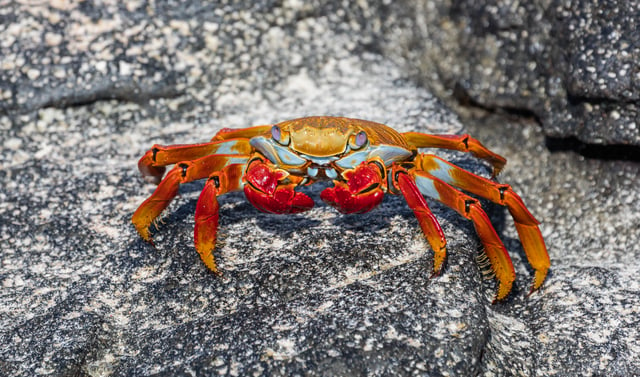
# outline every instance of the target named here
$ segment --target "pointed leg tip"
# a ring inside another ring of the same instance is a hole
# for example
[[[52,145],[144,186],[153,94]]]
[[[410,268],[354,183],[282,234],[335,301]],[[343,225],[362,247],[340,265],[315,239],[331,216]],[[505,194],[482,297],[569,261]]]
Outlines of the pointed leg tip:
[[[527,297],[531,296],[533,293],[538,292],[542,285],[542,282],[539,283],[539,284],[534,280],[531,285],[529,291],[527,295]]]
[[[438,264],[434,263],[431,273],[430,278],[431,279],[435,278],[441,275],[443,270],[442,262]]]
[[[499,297],[496,295],[493,299],[491,303],[491,305],[494,305],[502,303],[506,301],[509,295],[508,295],[504,297]]]
[[[431,277],[432,278],[439,276],[442,272],[444,268],[445,263],[446,259],[447,251],[446,245],[445,247],[441,247],[438,252],[434,252],[434,258]]]
[[[536,270],[535,272],[533,281],[532,281],[530,290],[529,295],[540,288],[543,284],[546,278],[548,271],[548,269],[545,269],[541,270]]]
[[[202,261],[209,270],[218,277],[222,277],[223,273],[218,269],[213,252],[215,243],[211,243],[208,248],[207,246],[205,249],[201,243],[197,242],[196,245],[196,250],[199,254]]]
[[[492,303],[494,304],[503,300],[507,298],[511,292],[513,287],[513,280],[509,280],[511,281],[499,281],[499,285],[493,300]]]
[[[223,277],[223,273],[218,269],[217,265],[214,260],[212,256],[211,258],[201,258],[203,262],[210,272],[217,276],[217,277],[221,278]]]
[[[492,300],[492,305],[502,302],[508,296],[510,292],[508,290],[505,294],[505,292],[502,292],[501,288],[499,288],[494,295],[494,296]]]
[[[150,235],[148,231],[146,235],[142,235],[141,233],[141,238],[148,244],[152,247],[152,248],[157,249],[156,245],[153,239]]]
[[[137,232],[142,239],[153,247],[155,248],[156,246],[152,238],[150,231],[146,228],[141,228],[135,225],[135,222],[134,224]]]

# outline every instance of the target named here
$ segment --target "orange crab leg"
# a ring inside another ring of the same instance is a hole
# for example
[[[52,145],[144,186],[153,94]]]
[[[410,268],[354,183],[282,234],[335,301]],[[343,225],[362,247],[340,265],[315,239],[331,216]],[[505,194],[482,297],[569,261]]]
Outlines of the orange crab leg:
[[[486,160],[493,165],[493,177],[497,176],[506,164],[506,159],[483,146],[478,140],[471,137],[467,134],[461,135],[434,135],[415,132],[406,132],[402,134],[406,139],[409,144],[417,148],[442,148],[471,153],[475,157]]]
[[[271,130],[273,127],[273,125],[262,125],[260,126],[256,126],[244,128],[235,129],[231,128],[225,128],[217,132],[217,134],[213,137],[211,141],[216,141],[227,140],[237,138],[245,138],[249,139],[256,136],[266,135],[270,135]]]
[[[249,156],[243,155],[210,155],[191,161],[180,162],[174,167],[160,183],[152,195],[143,202],[137,209],[132,217],[132,222],[143,239],[152,243],[149,227],[168,205],[177,194],[178,190],[180,184],[200,179],[206,178],[213,172],[221,170],[225,166],[234,163],[245,163]]]
[[[529,263],[535,271],[534,279],[531,287],[531,291],[538,289],[545,279],[550,266],[550,259],[540,230],[538,226],[539,223],[527,209],[522,200],[508,184],[500,184],[473,174],[436,156],[427,154],[421,154],[416,157],[416,167],[454,186],[507,207],[513,219]]]
[[[477,199],[471,197],[459,191],[447,183],[425,172],[413,169],[409,172],[415,180],[420,192],[437,200],[455,210],[464,217],[472,221],[483,246],[485,252],[491,263],[491,267],[499,283],[495,301],[505,298],[511,290],[515,277],[515,271],[507,251]]]
[[[195,224],[194,233],[195,247],[205,265],[213,272],[219,275],[222,274],[218,271],[213,252],[215,247],[218,225],[218,219],[219,205],[217,196],[233,191],[239,190],[242,186],[242,175],[245,164],[233,164],[225,167],[220,171],[213,173],[206,182],[204,188],[199,197],[196,208],[195,215]]]
[[[252,149],[247,139],[233,139],[231,140],[210,142],[197,144],[164,146],[156,144],[149,150],[145,154],[138,162],[138,167],[145,179],[158,185],[165,171],[165,166],[184,161],[194,160],[212,154],[238,154],[245,155],[250,153]]]
[[[435,217],[428,207],[414,180],[404,171],[400,171],[395,174],[394,182],[398,185],[409,206],[413,211],[419,223],[422,230],[434,252],[433,272],[435,276],[440,273],[446,257],[446,239],[443,230]]]

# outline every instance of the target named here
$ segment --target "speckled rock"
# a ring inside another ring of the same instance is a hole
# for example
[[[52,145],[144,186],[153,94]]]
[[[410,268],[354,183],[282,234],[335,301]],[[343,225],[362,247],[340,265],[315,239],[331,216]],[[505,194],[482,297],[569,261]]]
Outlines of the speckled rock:
[[[361,375],[556,375],[597,374],[623,376],[640,374],[638,261],[640,257],[635,229],[640,226],[637,165],[586,161],[570,154],[550,154],[541,147],[541,135],[519,125],[507,133],[484,126],[473,131],[513,162],[502,180],[512,183],[541,221],[555,267],[542,290],[526,297],[530,276],[508,215],[500,208],[488,206],[518,270],[517,286],[510,300],[491,306],[495,283],[484,279],[476,260],[478,243],[470,224],[435,202],[431,206],[448,236],[450,253],[445,273],[430,279],[432,255],[403,199],[389,196],[377,210],[361,216],[342,216],[322,203],[305,215],[278,216],[259,213],[237,192],[221,199],[221,241],[216,256],[225,275],[221,280],[207,271],[192,247],[193,213],[202,182],[185,184],[155,236],[157,249],[141,241],[130,223],[131,213],[154,189],[137,175],[136,160],[153,144],[204,142],[222,127],[241,127],[315,114],[354,116],[386,123],[402,131],[465,132],[457,117],[428,92],[409,81],[401,45],[390,43],[413,31],[411,13],[384,2],[318,3],[290,1],[251,5],[132,2],[71,3],[55,1],[45,5],[11,3],[0,8],[7,27],[0,32],[0,144],[0,240],[3,244],[0,268],[0,376],[55,375],[120,376],[177,375],[299,375],[322,376]],[[445,152],[444,156],[474,172],[487,174],[487,167],[467,156]],[[393,62],[378,53],[386,48],[398,48]],[[311,187],[308,192],[317,199],[321,187]]]
[[[558,0],[514,1],[510,0],[472,1],[426,0],[395,3],[398,8],[409,8],[415,22],[411,32],[397,33],[399,37],[392,49],[405,51],[404,56],[411,56],[426,84],[446,97],[455,94],[482,107],[531,114],[539,120],[549,137],[574,137],[585,143],[640,145],[639,87],[640,79],[640,1],[572,1]]]
[[[640,376],[640,282],[637,277],[640,266],[640,239],[637,231],[640,227],[640,174],[640,163],[633,162],[587,158],[571,151],[550,151],[544,147],[545,136],[536,123],[516,121],[492,116],[466,123],[469,131],[484,140],[490,148],[510,158],[501,180],[510,183],[519,190],[529,207],[540,221],[553,264],[552,274],[547,281],[542,298],[538,300],[534,296],[487,314],[492,331],[482,363],[483,375],[509,375],[564,376],[587,375]],[[511,228],[505,226],[503,236],[508,239],[506,248],[512,248],[518,234]],[[522,266],[522,262],[514,262],[516,266]]]
[[[19,39],[7,44],[17,57],[31,56],[8,73],[11,95],[0,123],[2,132],[0,230],[3,246],[0,278],[3,288],[0,322],[0,370],[11,375],[175,375],[211,373],[233,375],[327,375],[413,373],[437,371],[454,375],[478,370],[487,329],[483,308],[490,305],[494,284],[483,279],[474,261],[478,245],[471,226],[450,211],[434,207],[450,240],[451,256],[446,274],[437,279],[429,279],[432,257],[411,212],[401,198],[389,198],[377,211],[361,216],[341,216],[324,204],[299,217],[259,214],[240,194],[231,194],[222,199],[219,262],[225,277],[221,280],[207,271],[192,247],[193,211],[202,183],[185,184],[155,238],[157,250],[141,240],[129,222],[132,212],[154,188],[140,179],[135,162],[153,143],[185,143],[207,141],[218,129],[268,123],[311,114],[345,115],[385,122],[401,130],[461,132],[461,123],[430,94],[410,83],[395,65],[374,54],[354,54],[354,34],[332,32],[347,15],[327,10],[328,18],[308,11],[302,3],[292,2],[283,7],[268,4],[249,9],[227,6],[162,5],[106,2],[100,5],[56,3],[61,8],[13,5],[11,27],[3,33]],[[486,173],[486,168],[465,156],[472,169]],[[42,49],[42,37],[58,42]],[[31,81],[16,73],[34,71]],[[309,190],[317,199],[320,187]],[[60,38],[46,36],[57,31]]]

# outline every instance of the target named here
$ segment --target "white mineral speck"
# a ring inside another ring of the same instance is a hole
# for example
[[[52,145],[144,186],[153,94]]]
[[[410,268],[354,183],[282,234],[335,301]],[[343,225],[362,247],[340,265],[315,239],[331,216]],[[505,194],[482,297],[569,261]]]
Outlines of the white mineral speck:
[[[119,71],[120,75],[125,76],[130,76],[132,71],[132,65],[124,61],[120,61],[119,64]]]
[[[66,77],[66,72],[64,68],[59,67],[56,67],[53,69],[53,73],[54,77],[61,79]]]
[[[62,42],[63,38],[60,34],[50,33],[52,32],[47,32],[45,35],[45,43],[49,46],[57,46]]]
[[[27,76],[30,80],[34,80],[38,78],[40,75],[40,71],[36,69],[31,68],[26,72]]]
[[[19,149],[22,145],[22,140],[18,138],[13,137],[6,140],[3,145],[7,148],[10,149],[15,150]]]
[[[96,70],[97,70],[102,73],[106,73],[107,69],[107,62],[105,61],[98,61],[94,66]]]

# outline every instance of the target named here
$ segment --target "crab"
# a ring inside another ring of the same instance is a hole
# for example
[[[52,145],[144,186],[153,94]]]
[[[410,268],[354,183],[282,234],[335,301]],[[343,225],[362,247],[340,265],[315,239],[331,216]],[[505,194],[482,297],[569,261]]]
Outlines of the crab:
[[[321,181],[332,181],[333,185],[324,189],[320,195],[322,200],[344,214],[365,213],[379,205],[386,194],[402,195],[413,212],[433,252],[433,275],[441,274],[447,253],[447,244],[443,230],[429,208],[425,197],[435,200],[456,211],[465,218],[471,220],[481,241],[490,271],[498,282],[494,302],[505,298],[510,293],[515,277],[515,271],[508,253],[477,198],[467,195],[464,191],[506,207],[512,216],[528,261],[534,272],[531,293],[543,284],[550,266],[549,256],[537,221],[509,185],[499,183],[494,179],[507,162],[504,158],[486,148],[477,140],[467,135],[436,135],[413,132],[400,133],[388,126],[370,121],[340,117],[316,116],[285,121],[274,125],[266,125],[237,129],[222,128],[209,142],[189,145],[155,145],[139,160],[138,167],[145,179],[158,185],[153,194],[142,203],[133,215],[132,222],[142,238],[153,244],[150,229],[178,192],[180,184],[202,179],[207,179],[196,205],[194,238],[195,248],[205,265],[216,274],[220,274],[214,256],[219,216],[218,196],[242,189],[247,199],[260,211],[277,214],[292,214],[306,211],[314,207],[314,200],[295,188]],[[494,172],[490,179],[473,174],[433,154],[419,152],[419,148],[441,148],[466,152],[491,164]],[[167,165],[175,166],[164,176]]]

